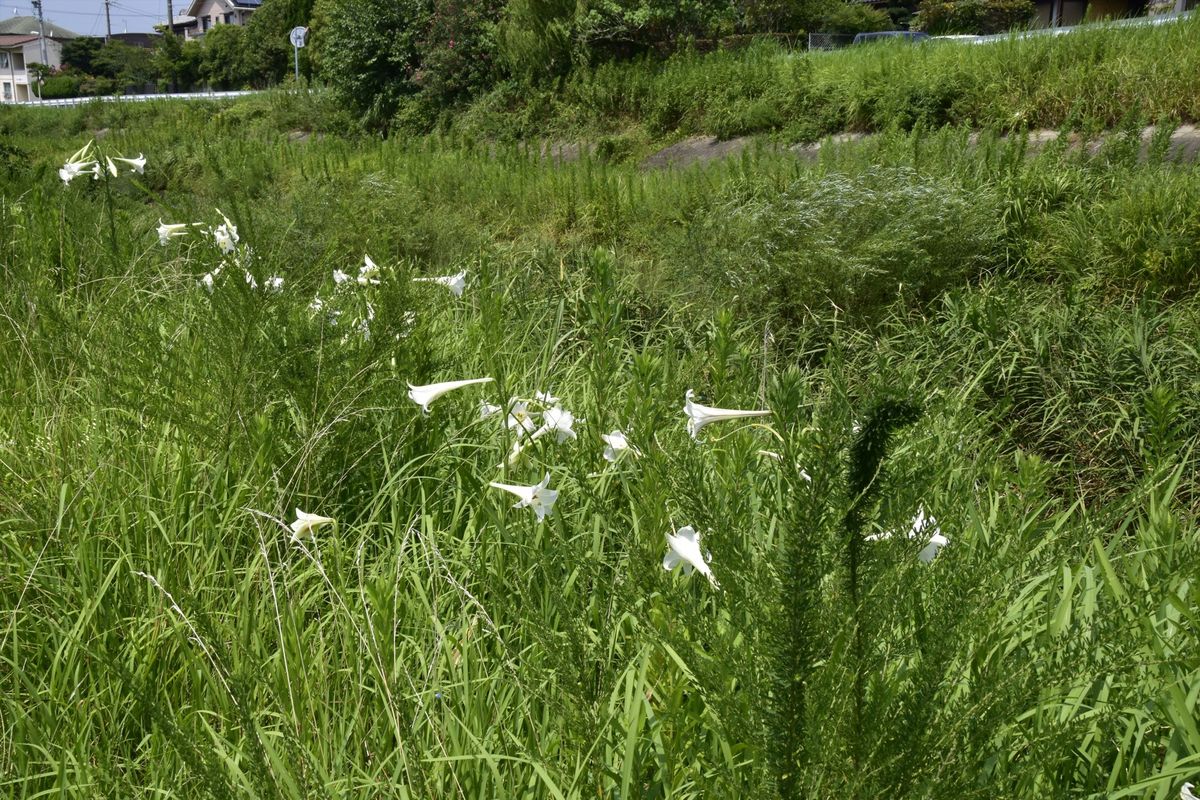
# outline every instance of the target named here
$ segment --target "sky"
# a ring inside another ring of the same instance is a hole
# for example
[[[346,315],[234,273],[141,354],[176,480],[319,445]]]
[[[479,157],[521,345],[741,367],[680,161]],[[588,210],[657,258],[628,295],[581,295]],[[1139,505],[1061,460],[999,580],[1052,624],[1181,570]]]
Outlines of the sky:
[[[83,35],[103,36],[105,32],[104,0],[43,0],[44,17],[48,21],[52,21],[71,31]],[[109,0],[112,29],[112,33],[152,31],[152,25],[163,23],[166,18],[166,0]],[[29,0],[0,0],[0,19],[9,19],[15,14],[37,16]],[[175,16],[183,15],[190,0],[173,0]]]

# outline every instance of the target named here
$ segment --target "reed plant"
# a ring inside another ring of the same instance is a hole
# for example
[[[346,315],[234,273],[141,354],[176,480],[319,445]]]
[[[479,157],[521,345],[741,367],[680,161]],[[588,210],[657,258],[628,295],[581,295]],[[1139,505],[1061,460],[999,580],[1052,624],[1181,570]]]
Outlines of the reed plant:
[[[1200,772],[1196,452],[1200,362],[1192,337],[1200,312],[1187,255],[1193,220],[1169,199],[1199,191],[1195,170],[1130,154],[1026,153],[993,135],[968,152],[965,131],[897,133],[808,162],[767,150],[701,169],[650,173],[590,158],[560,166],[520,147],[484,147],[461,139],[243,138],[188,106],[151,107],[113,125],[97,147],[148,158],[145,174],[57,179],[58,165],[91,136],[27,111],[14,125],[0,186],[0,626],[0,784],[11,797],[848,797],[1168,797]],[[574,413],[576,439],[530,438],[517,460],[504,414],[482,416],[480,401],[500,407],[548,391]],[[716,583],[662,569],[668,535],[686,524],[698,529]],[[686,390],[710,405],[773,413],[686,432]],[[489,482],[531,486],[548,474],[558,502],[543,522]],[[422,414],[408,386],[475,377],[494,379],[442,395]],[[290,526],[297,508],[337,520],[297,540]],[[921,508],[949,543],[922,560],[932,528],[907,536]],[[205,230],[223,220],[237,227],[236,263]],[[609,462],[600,436],[617,428],[638,451]],[[462,297],[423,278],[468,273]],[[160,245],[157,223],[204,223]],[[379,265],[378,284],[355,281],[366,253]],[[225,262],[210,292],[201,281]]]

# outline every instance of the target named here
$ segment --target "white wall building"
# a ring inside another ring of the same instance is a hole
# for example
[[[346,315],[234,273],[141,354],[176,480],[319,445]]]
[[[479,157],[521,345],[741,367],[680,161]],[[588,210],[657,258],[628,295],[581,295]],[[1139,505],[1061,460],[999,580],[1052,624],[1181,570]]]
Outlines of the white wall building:
[[[27,70],[30,64],[45,63],[54,70],[61,65],[62,42],[48,37],[44,40],[45,56],[43,61],[41,36],[34,34],[0,34],[0,103],[18,103],[37,99],[36,78]]]
[[[199,38],[214,27],[223,24],[244,25],[255,10],[261,6],[261,0],[192,0],[184,15],[175,17],[172,26],[172,31],[189,39]]]

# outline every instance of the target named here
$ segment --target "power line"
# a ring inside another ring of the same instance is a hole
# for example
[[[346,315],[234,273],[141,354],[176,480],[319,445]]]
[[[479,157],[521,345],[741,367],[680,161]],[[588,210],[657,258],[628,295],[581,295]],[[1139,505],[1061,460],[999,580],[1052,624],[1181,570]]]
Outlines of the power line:
[[[132,10],[113,2],[112,6],[121,12],[120,17],[135,17],[153,19],[162,19],[161,15],[150,13]],[[54,17],[61,16],[69,16],[86,17],[92,19],[98,19],[103,12],[54,11],[52,13]],[[31,9],[25,8],[21,8],[18,10],[26,11]],[[36,9],[33,9],[33,13],[36,14]]]

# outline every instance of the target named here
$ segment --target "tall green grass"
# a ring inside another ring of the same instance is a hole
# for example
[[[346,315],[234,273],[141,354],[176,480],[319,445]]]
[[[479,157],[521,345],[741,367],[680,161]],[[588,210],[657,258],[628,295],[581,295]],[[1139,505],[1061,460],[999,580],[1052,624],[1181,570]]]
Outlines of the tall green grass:
[[[882,131],[946,125],[1005,129],[1115,126],[1130,116],[1160,123],[1199,120],[1196,52],[1200,52],[1200,22],[1193,18],[1160,26],[1135,28],[1098,25],[1069,35],[1013,39],[982,45],[935,41],[918,46],[900,42],[829,52],[792,52],[769,41],[746,49],[703,54],[682,53],[663,62],[613,63],[576,73],[543,95],[515,86],[502,86],[477,102],[458,125],[492,135],[591,136],[643,129],[652,137],[706,133],[722,137],[769,132],[792,141],[810,141],[840,131]]]
[[[187,110],[162,110],[112,126],[101,147],[148,155],[147,175],[60,184],[54,171],[88,136],[14,134],[0,192],[0,321],[0,781],[11,796],[231,797],[1167,797],[1199,772],[1195,451],[1200,397],[1192,221],[1175,203],[1198,192],[1196,172],[1115,149],[1097,157],[1052,150],[1034,159],[995,138],[968,152],[964,133],[898,135],[827,153],[814,165],[768,151],[695,171],[651,173],[591,160],[555,167],[520,149],[481,149],[457,141],[246,140]],[[507,465],[513,435],[477,406],[549,389],[583,420],[575,443],[538,441],[521,464]],[[251,273],[286,279],[278,296],[250,289],[231,266],[210,295],[196,283],[221,257],[201,234],[159,246],[157,220],[219,222],[218,207],[237,223]],[[686,523],[701,530],[722,590],[662,569],[666,533]],[[354,290],[337,325],[308,309],[315,294],[335,299],[332,270],[355,271],[365,251],[386,268],[381,286]],[[772,408],[766,424],[710,426],[691,442],[681,410],[688,387],[711,405]],[[895,429],[878,472],[850,472],[884,400],[921,408],[912,424]],[[922,505],[951,541],[930,565],[916,560],[923,541],[850,539],[906,526]],[[534,483],[548,470],[561,499],[541,525],[488,482]],[[425,417],[407,397],[407,384],[487,375],[496,383],[441,397]],[[299,546],[286,528],[296,507],[338,519]],[[642,455],[608,465],[599,434],[621,427]],[[411,277],[471,271],[463,299]],[[368,298],[375,312],[369,339],[347,331]]]

